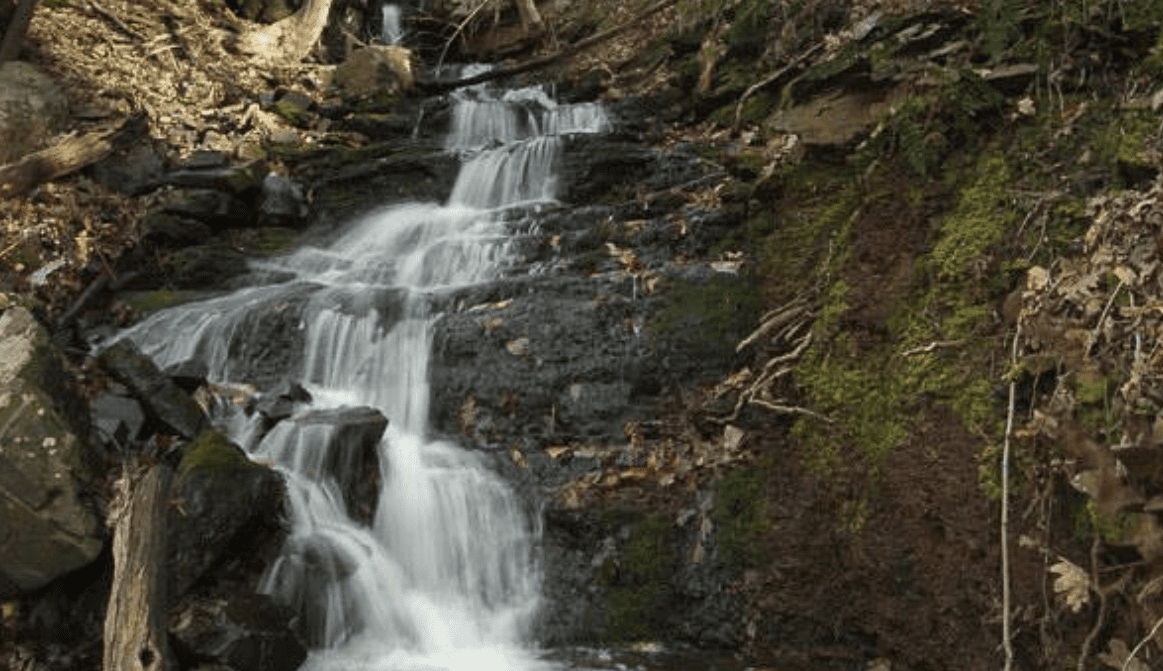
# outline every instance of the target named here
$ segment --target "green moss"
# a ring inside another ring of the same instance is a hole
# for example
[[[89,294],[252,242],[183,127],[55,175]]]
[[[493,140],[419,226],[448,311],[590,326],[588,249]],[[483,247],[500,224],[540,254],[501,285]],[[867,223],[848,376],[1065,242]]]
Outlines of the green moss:
[[[1016,216],[1010,201],[1009,187],[1012,177],[1003,155],[989,151],[978,160],[975,171],[976,180],[961,191],[954,210],[941,224],[938,241],[930,257],[932,267],[940,279],[963,278],[969,263],[982,257],[1001,237],[1014,221]]]
[[[1087,370],[1076,374],[1073,381],[1076,400],[1082,404],[1104,404],[1110,385],[1106,377],[1097,371]]]
[[[768,520],[768,504],[767,473],[761,468],[752,467],[733,470],[718,482],[715,489],[714,515],[718,534],[718,547],[722,558],[727,564],[737,566],[751,566],[760,564],[767,556],[762,541],[762,535],[770,530],[771,526]]]
[[[670,281],[664,286],[660,306],[651,316],[646,325],[646,333],[651,343],[658,347],[689,357],[716,360],[729,359],[733,356],[735,345],[755,328],[764,306],[763,295],[759,284],[751,279],[728,274],[717,274],[708,278],[695,280],[677,279]]]
[[[607,631],[611,640],[622,641],[657,639],[669,637],[666,625],[673,601],[673,594],[670,581],[678,562],[678,556],[674,529],[669,518],[663,515],[609,509],[603,512],[603,522],[626,539],[620,550],[618,563],[608,562],[599,569],[597,583],[606,588]]]
[[[1123,511],[1113,516],[1105,514],[1099,510],[1096,502],[1092,499],[1087,498],[1084,505],[1076,506],[1074,515],[1076,535],[1081,539],[1090,539],[1097,533],[1105,542],[1115,544],[1126,543],[1133,532],[1141,526],[1142,521],[1141,514]]]
[[[135,312],[143,314],[170,307],[194,300],[203,295],[199,292],[191,291],[178,291],[162,289],[134,296],[128,303]]]
[[[237,446],[229,441],[226,436],[213,429],[202,433],[192,442],[185,447],[177,473],[177,480],[181,481],[194,471],[219,471],[229,469],[262,468],[248,459],[243,451]]]
[[[292,250],[299,234],[297,230],[281,227],[268,227],[259,230],[255,238],[247,246],[247,252],[259,255],[273,255],[285,253]]]
[[[292,124],[298,126],[306,119],[306,114],[303,108],[288,101],[277,101],[271,108],[272,112]]]

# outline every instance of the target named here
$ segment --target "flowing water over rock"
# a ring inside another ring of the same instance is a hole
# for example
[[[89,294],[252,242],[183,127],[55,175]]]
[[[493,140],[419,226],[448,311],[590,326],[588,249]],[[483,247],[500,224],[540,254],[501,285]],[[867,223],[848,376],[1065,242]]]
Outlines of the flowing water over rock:
[[[502,480],[484,466],[478,455],[430,436],[428,367],[440,295],[498,277],[510,261],[509,231],[554,198],[554,170],[563,134],[602,132],[607,124],[601,107],[593,104],[558,105],[537,88],[512,91],[499,98],[479,88],[457,93],[447,150],[462,157],[463,165],[448,204],[414,203],[390,207],[356,222],[327,248],[309,247],[267,265],[272,276],[295,276],[284,283],[243,289],[229,296],[165,310],[125,333],[163,367],[196,359],[206,364],[213,382],[254,385],[268,393],[279,381],[298,381],[312,399],[298,404],[293,415],[265,431],[261,413],[223,412],[217,420],[255,459],[272,463],[286,475],[290,500],[291,530],[286,546],[263,580],[263,590],[299,610],[302,633],[314,649],[305,669],[508,669],[539,665],[523,638],[541,597],[536,552],[540,524]],[[380,414],[389,421],[377,450],[380,485],[371,522],[364,523],[340,487],[363,476],[349,471],[364,461],[342,451],[359,449],[356,441],[335,440],[338,423],[318,420],[320,411],[347,407],[374,424]],[[296,344],[292,352],[275,342]]]

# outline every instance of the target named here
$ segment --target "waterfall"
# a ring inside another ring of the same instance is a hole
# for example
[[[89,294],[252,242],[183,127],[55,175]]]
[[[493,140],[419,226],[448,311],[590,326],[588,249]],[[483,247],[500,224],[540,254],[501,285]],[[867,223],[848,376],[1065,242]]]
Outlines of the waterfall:
[[[538,665],[523,636],[539,605],[540,586],[536,555],[539,527],[507,485],[472,452],[428,435],[428,369],[434,322],[429,295],[494,279],[510,260],[503,212],[553,201],[561,134],[601,132],[607,124],[600,105],[557,105],[539,87],[512,91],[498,98],[481,86],[455,93],[453,123],[445,148],[462,157],[462,167],[447,204],[413,203],[389,207],[353,223],[327,248],[305,248],[273,263],[298,279],[163,311],[124,333],[163,366],[195,357],[207,364],[212,381],[244,383],[248,367],[238,360],[244,344],[262,337],[258,325],[275,315],[298,330],[304,348],[284,377],[295,379],[311,393],[312,401],[258,440],[253,420],[221,422],[252,455],[281,469],[288,482],[290,533],[284,550],[263,579],[262,590],[297,609],[313,650],[304,668],[313,670],[390,669],[528,669]],[[390,420],[377,452],[382,482],[372,522],[359,522],[349,511],[326,450],[336,442],[327,425],[300,421],[308,413],[343,407],[372,407]]]
[[[393,45],[402,43],[404,37],[402,28],[401,17],[401,10],[399,6],[395,4],[386,3],[381,6],[381,39],[384,43]]]

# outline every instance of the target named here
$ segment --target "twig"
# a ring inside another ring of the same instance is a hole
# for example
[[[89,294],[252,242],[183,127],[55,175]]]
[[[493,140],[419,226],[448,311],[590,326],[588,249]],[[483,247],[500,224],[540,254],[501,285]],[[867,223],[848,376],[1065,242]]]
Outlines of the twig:
[[[476,15],[486,7],[491,4],[491,0],[485,0],[472,10],[456,28],[454,32],[446,42],[436,65],[435,70],[437,76],[440,75],[443,65],[444,60],[451,45],[461,33],[467,24],[474,19]]]
[[[1077,671],[1085,671],[1085,666],[1092,646],[1104,624],[1107,606],[1107,596],[1106,591],[1100,588],[1098,566],[1098,555],[1101,544],[1101,536],[1096,531],[1091,550],[1091,577],[1092,585],[1099,598],[1099,611],[1094,625],[1084,641],[1079,656],[1077,664]]]
[[[1147,642],[1153,638],[1163,624],[1163,617],[1161,617],[1155,624],[1151,630],[1131,651],[1122,666],[1121,671],[1128,671],[1130,663],[1135,657],[1138,652]]]
[[[1013,655],[1011,623],[1011,593],[1008,534],[1009,483],[1010,449],[1010,438],[1013,428],[1013,420],[1015,411],[1016,381],[1011,379],[1008,392],[1008,406],[1006,426],[1003,442],[1002,473],[1002,493],[1000,526],[1003,588],[1003,644],[1005,652],[1005,671],[1011,671],[1013,662]],[[1011,356],[1012,365],[1016,364],[1021,330],[1021,324],[1019,320],[1013,341]]]
[[[936,341],[932,342],[926,346],[919,346],[906,351],[900,355],[904,357],[910,356],[915,354],[931,352],[938,348],[952,347],[964,344],[965,339],[950,341]]]
[[[737,345],[736,352],[741,351],[760,338],[793,319],[807,308],[801,301],[798,300],[766,316],[758,328]]]
[[[786,414],[804,414],[821,420],[833,424],[836,420],[806,408],[795,406],[780,405],[759,399],[752,398],[749,402],[773,411]]]
[[[1114,290],[1109,298],[1099,319],[1090,335],[1086,349],[1086,354],[1089,356],[1090,351],[1101,335],[1101,328],[1109,313],[1115,299],[1125,283],[1120,279],[1119,283]]]

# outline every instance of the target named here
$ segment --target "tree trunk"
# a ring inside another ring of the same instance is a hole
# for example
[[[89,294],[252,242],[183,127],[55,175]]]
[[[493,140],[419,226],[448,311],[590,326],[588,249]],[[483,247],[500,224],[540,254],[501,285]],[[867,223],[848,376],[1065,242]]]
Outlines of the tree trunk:
[[[33,14],[37,0],[21,0],[12,13],[0,46],[0,63],[16,59],[19,55],[22,44]]]
[[[318,41],[327,23],[331,6],[333,0],[306,0],[295,14],[278,22],[247,31],[240,36],[237,43],[240,52],[266,62],[298,62],[307,56]]]
[[[126,489],[121,492],[123,507],[115,514],[113,546],[114,574],[104,627],[104,671],[166,671],[169,665],[166,641],[167,632],[166,559],[166,524],[172,468],[164,464],[155,464],[139,478],[122,477]]]

